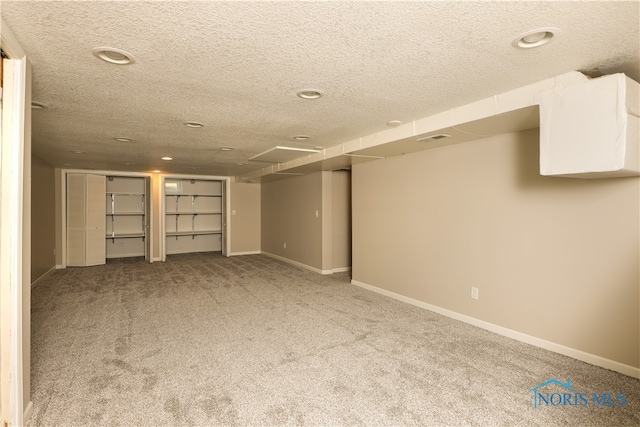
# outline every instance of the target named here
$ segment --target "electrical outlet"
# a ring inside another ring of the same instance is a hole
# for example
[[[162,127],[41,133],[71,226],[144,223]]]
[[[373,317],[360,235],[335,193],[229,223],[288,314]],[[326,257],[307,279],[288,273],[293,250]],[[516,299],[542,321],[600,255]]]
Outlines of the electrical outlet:
[[[475,300],[478,300],[479,298],[479,289],[475,287],[471,287],[471,298]]]

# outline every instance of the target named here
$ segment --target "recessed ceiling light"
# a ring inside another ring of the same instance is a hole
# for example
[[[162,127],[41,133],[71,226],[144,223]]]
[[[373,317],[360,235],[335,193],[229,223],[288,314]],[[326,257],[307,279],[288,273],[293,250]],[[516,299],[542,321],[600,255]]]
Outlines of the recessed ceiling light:
[[[403,123],[399,120],[391,120],[387,122],[387,125],[391,127],[395,127],[400,125]]]
[[[235,164],[238,166],[243,166],[246,164],[244,163],[240,162]]]
[[[293,136],[293,139],[299,141],[305,141],[310,139],[311,137],[307,135],[297,135]]]
[[[188,121],[183,123],[186,127],[193,128],[200,128],[204,127],[204,124],[200,122],[192,121]]]
[[[102,60],[113,64],[120,65],[125,65],[132,64],[136,61],[133,56],[127,52],[120,49],[113,48],[109,47],[100,47],[92,49],[93,55]]]
[[[113,139],[119,142],[132,142],[133,140],[132,138],[124,137],[115,137]]]
[[[233,151],[234,149],[234,148],[226,146],[222,146],[224,147],[220,147],[220,150],[225,151]]]
[[[45,109],[49,106],[41,102],[33,101],[31,103],[31,108],[34,109]]]
[[[172,157],[164,156],[166,157],[162,157],[161,159],[166,161],[170,161],[174,159]]]
[[[75,154],[86,154],[86,152],[81,150],[72,150],[71,152]]]
[[[559,28],[549,27],[545,27],[528,31],[518,36],[512,41],[512,45],[517,48],[526,49],[538,47],[546,44],[552,41],[560,32]]]
[[[314,89],[305,89],[297,92],[297,96],[304,99],[316,99],[321,98],[324,94],[322,91]]]
[[[151,172],[155,173],[159,173],[162,171],[158,170],[154,170]]]

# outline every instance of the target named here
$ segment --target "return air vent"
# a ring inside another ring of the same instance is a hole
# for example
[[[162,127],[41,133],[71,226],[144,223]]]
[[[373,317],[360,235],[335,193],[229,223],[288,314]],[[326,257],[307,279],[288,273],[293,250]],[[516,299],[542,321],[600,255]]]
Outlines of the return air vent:
[[[419,142],[425,142],[437,140],[450,137],[450,135],[446,134],[439,134],[435,135],[424,137],[416,140]]]

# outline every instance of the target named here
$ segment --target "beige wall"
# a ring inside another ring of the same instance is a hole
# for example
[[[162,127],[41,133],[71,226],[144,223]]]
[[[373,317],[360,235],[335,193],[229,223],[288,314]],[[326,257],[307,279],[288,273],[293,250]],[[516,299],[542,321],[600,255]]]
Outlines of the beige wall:
[[[640,367],[640,276],[640,178],[588,180],[543,177],[538,174],[539,144],[537,129],[356,165],[353,169],[353,280],[484,321],[633,367]],[[471,286],[479,288],[479,300],[470,299]]]
[[[261,184],[261,245],[262,251],[294,261],[319,270],[322,268],[322,171],[308,175],[288,177]]]
[[[31,282],[35,281],[56,265],[54,250],[55,246],[55,169],[40,158],[32,155],[32,165],[31,182],[32,186],[31,199]]]
[[[231,231],[230,246],[230,255],[236,254],[259,253],[261,249],[261,243],[260,239],[261,231],[261,188],[260,184],[248,184],[231,182],[230,187],[230,205],[231,213],[229,218]]]
[[[343,269],[351,267],[351,176],[349,171],[335,171],[331,173],[332,181],[332,261],[332,269]]]

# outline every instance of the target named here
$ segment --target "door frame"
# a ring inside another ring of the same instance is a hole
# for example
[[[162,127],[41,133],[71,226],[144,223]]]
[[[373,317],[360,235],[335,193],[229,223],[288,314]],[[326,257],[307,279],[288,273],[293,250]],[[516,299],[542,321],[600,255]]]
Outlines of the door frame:
[[[31,235],[31,179],[31,71],[29,61],[3,20],[1,24],[0,46],[8,58],[3,60],[3,80],[0,157],[0,209],[1,213],[0,226],[0,406],[2,425],[22,426],[29,418],[33,409],[30,399],[30,345]]]

